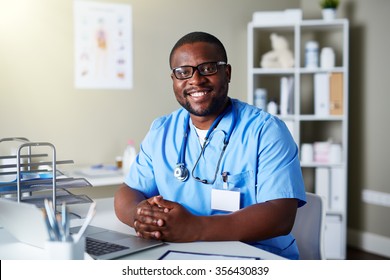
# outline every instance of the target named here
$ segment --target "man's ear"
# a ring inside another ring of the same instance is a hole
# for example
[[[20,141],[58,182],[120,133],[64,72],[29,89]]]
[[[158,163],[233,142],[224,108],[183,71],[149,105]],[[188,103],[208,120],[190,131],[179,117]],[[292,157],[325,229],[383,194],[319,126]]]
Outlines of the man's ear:
[[[227,69],[225,69],[226,73],[228,82],[229,84],[231,80],[231,76],[232,68],[230,64],[227,64],[225,68]]]

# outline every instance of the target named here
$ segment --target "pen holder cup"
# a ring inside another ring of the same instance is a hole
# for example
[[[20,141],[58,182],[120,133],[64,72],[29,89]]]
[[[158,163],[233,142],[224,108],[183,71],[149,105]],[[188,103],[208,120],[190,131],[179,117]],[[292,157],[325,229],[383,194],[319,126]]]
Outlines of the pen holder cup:
[[[46,241],[45,248],[47,259],[56,260],[84,260],[85,244],[85,239],[83,236],[77,243],[70,241],[66,242],[56,241]]]

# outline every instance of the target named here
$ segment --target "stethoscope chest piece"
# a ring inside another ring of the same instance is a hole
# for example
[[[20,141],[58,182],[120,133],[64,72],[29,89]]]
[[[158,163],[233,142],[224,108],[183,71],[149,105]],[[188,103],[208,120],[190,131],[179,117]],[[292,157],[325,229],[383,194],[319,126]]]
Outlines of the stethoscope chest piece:
[[[174,171],[174,177],[183,182],[187,180],[189,176],[189,172],[184,163],[178,163],[175,168]]]

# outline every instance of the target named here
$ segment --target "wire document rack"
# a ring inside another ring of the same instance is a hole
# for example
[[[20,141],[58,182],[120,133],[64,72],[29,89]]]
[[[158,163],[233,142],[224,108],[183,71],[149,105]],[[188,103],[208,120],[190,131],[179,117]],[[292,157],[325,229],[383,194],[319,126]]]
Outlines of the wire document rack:
[[[64,202],[68,204],[87,203],[93,202],[87,195],[75,195],[71,193],[70,189],[74,188],[91,187],[92,185],[84,178],[76,178],[67,176],[57,169],[57,165],[68,164],[74,164],[73,160],[57,160],[56,149],[54,145],[48,142],[32,142],[23,137],[0,138],[0,145],[12,142],[14,148],[8,153],[2,154],[0,149],[0,196],[21,202],[32,203],[43,209],[45,199],[50,199],[56,207]]]

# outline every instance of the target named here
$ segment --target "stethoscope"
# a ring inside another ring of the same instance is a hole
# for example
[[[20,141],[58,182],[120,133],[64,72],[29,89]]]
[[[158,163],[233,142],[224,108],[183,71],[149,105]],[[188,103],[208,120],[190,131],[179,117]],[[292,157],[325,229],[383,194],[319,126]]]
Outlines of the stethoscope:
[[[235,111],[231,101],[230,100],[231,105],[228,106],[224,111],[224,112],[217,117],[212,124],[206,135],[204,144],[203,144],[201,152],[199,155],[193,168],[191,174],[194,179],[204,184],[212,184],[215,182],[218,172],[219,167],[224,153],[228,144],[234,128],[236,124],[237,112]],[[224,144],[216,168],[213,180],[209,181],[205,179],[202,179],[194,175],[194,171],[201,157],[204,152],[206,147],[209,142],[209,137],[220,121],[226,114],[231,107],[232,111],[232,121],[228,132],[224,138]],[[190,130],[190,116],[189,113],[186,117],[184,124],[184,134],[182,143],[179,155],[178,162],[174,170],[174,177],[182,182],[186,181],[189,177],[189,171],[185,164],[185,152],[188,139],[188,135]]]

